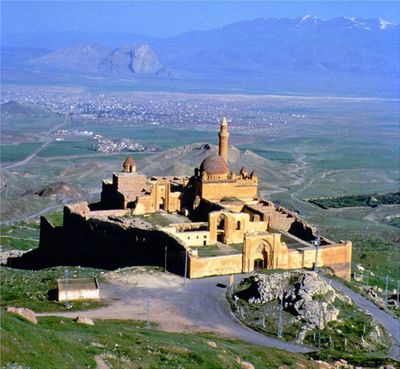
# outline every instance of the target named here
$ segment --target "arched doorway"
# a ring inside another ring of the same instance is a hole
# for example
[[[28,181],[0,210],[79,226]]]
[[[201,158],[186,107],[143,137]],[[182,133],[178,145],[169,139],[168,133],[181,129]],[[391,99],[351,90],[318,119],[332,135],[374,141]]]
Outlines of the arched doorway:
[[[253,255],[253,264],[254,270],[273,268],[273,251],[271,246],[266,240],[262,240],[258,245]]]
[[[264,260],[260,258],[258,258],[254,260],[254,270],[259,270],[264,268]]]
[[[224,242],[225,230],[225,216],[222,215],[218,217],[217,224],[217,241],[222,242]]]
[[[165,198],[163,196],[162,198],[161,196],[159,205],[160,209],[165,210],[166,210]]]

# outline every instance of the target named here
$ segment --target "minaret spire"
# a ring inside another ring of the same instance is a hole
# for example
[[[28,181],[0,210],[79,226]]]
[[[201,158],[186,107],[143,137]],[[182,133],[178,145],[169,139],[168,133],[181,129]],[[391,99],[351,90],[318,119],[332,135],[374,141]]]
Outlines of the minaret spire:
[[[229,135],[228,130],[228,125],[226,117],[224,116],[221,121],[219,136],[219,155],[224,159],[227,164],[228,162],[228,139]]]

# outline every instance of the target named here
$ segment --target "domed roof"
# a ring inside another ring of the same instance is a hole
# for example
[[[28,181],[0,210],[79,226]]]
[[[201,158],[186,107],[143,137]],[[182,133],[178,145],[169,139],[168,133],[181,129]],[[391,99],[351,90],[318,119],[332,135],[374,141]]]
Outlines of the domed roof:
[[[220,155],[214,154],[204,159],[200,166],[200,174],[204,171],[212,175],[224,174],[228,174],[229,173],[229,169],[227,164],[223,158]]]

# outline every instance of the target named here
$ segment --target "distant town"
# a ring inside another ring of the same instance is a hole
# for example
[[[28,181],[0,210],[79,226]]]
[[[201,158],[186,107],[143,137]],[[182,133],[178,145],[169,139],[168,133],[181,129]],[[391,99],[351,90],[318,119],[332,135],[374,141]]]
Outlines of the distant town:
[[[115,94],[91,93],[73,89],[44,89],[39,87],[27,89],[20,87],[7,87],[2,93],[0,100],[1,104],[11,101],[45,108],[60,114],[68,114],[77,122],[95,122],[114,123],[134,125],[155,125],[172,128],[187,128],[204,131],[215,130],[215,122],[220,116],[228,114],[231,119],[231,131],[253,132],[260,129],[273,131],[283,127],[301,123],[306,118],[305,114],[292,113],[283,111],[281,112],[268,106],[263,107],[263,101],[241,95],[234,96],[230,99],[208,95],[201,95],[195,100],[192,95],[180,94],[138,93],[121,93]],[[244,109],[247,114],[242,114]]]

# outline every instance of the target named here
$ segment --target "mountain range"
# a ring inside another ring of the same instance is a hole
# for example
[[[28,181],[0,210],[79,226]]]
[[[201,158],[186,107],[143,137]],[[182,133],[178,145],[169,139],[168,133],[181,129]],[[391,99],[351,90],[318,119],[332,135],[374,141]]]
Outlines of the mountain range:
[[[46,52],[50,44],[36,43],[43,49],[33,57],[18,58],[14,46],[2,48],[3,60],[12,54],[16,65],[27,70],[55,71],[71,73],[94,74],[113,78],[158,75],[187,85],[200,83],[206,86],[220,86],[229,88],[262,90],[269,89],[294,91],[305,88],[325,93],[343,90],[352,91],[356,94],[359,89],[374,94],[399,93],[400,27],[380,19],[370,19],[366,20],[343,17],[325,20],[310,16],[296,19],[263,18],[235,23],[206,31],[190,32],[164,39],[132,35],[133,43],[129,46],[112,45],[112,35],[107,36],[107,45],[103,46],[93,35],[89,39],[100,43],[86,43],[84,37],[76,39],[80,44]],[[30,35],[26,46],[30,46],[35,35]],[[121,35],[116,34],[115,41],[121,41]]]

